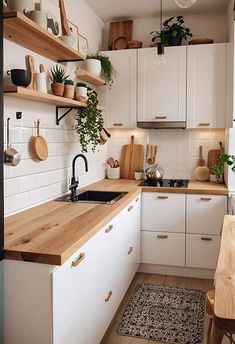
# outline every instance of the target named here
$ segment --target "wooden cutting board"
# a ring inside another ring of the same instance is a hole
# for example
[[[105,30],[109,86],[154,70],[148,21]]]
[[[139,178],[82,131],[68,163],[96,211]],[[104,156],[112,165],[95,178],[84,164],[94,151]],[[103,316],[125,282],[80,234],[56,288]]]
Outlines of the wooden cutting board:
[[[211,174],[213,174],[213,166],[216,164],[219,157],[221,153],[221,150],[219,149],[211,149],[213,150],[209,150],[208,155],[208,162],[207,164]]]
[[[133,20],[126,20],[128,21],[123,21],[111,22],[109,28],[109,42],[108,40],[109,47],[113,47],[113,43],[120,37],[125,37],[129,40],[127,41],[132,41],[133,24]]]
[[[134,143],[134,135],[132,135],[131,138],[131,143],[122,147],[120,165],[120,174],[121,178],[133,179],[134,177],[134,172],[136,168],[143,168],[144,160],[144,149],[143,145],[137,144]]]

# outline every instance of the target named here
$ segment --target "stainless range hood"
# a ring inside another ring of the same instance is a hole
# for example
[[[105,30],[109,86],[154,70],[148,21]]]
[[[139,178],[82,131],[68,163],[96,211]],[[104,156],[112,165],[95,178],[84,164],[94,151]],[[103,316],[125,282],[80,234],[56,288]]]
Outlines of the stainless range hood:
[[[137,127],[139,128],[150,129],[185,129],[186,127],[186,121],[138,121],[137,123]]]

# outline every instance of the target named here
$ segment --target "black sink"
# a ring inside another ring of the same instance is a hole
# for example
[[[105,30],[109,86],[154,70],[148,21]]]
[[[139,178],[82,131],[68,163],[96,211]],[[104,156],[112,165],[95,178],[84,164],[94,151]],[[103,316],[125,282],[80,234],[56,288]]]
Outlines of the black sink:
[[[88,190],[77,194],[74,199],[73,202],[91,203],[102,204],[113,204],[123,197],[127,194],[127,192],[123,192],[105,191],[98,191]],[[57,201],[72,202],[70,194],[57,199],[55,200]]]

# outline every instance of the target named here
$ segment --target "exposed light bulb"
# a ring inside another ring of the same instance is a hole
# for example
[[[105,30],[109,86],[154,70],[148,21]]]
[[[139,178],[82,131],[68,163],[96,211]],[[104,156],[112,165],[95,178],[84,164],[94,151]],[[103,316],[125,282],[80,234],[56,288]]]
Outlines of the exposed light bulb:
[[[183,8],[187,8],[193,5],[197,0],[175,0],[175,2],[179,7]]]
[[[159,44],[158,42],[157,49],[157,62],[158,66],[163,66],[165,65],[167,61],[164,53],[164,45],[160,42]]]

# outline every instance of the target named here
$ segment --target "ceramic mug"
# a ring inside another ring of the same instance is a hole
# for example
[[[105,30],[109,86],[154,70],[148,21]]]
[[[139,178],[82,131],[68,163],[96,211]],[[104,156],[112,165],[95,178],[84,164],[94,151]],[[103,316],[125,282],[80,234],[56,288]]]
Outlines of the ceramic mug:
[[[24,14],[29,11],[33,10],[35,6],[35,4],[30,0],[4,0],[5,4],[8,8],[10,10],[18,11]]]
[[[47,28],[47,14],[45,12],[38,10],[33,10],[25,14],[33,21],[37,24],[39,25],[46,30]]]

